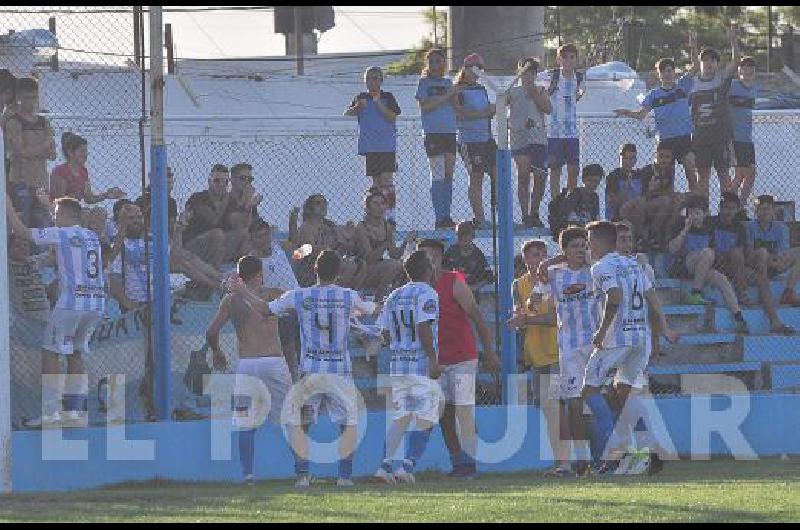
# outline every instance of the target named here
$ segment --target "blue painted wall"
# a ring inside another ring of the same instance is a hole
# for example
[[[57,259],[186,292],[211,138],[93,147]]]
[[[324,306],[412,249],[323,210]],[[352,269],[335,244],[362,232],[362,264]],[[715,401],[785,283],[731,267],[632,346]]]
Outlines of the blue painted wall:
[[[68,440],[88,440],[88,459],[82,461],[44,460],[42,456],[42,431],[15,431],[13,438],[13,486],[15,491],[60,491],[89,488],[126,481],[160,478],[185,481],[215,481],[238,480],[240,476],[237,444],[233,435],[231,442],[230,460],[215,461],[211,459],[211,421],[147,424],[112,427],[112,434],[120,435],[124,431],[129,440],[153,440],[154,460],[136,461],[110,460],[106,445],[106,428],[66,429],[62,434]],[[479,470],[490,472],[528,470],[546,467],[551,463],[547,455],[539,456],[540,439],[539,410],[532,407],[481,407],[477,409],[478,433],[485,442],[495,442],[504,436],[519,437],[519,448],[513,443],[510,457],[500,462],[479,464]],[[800,394],[750,396],[750,411],[742,426],[744,436],[757,455],[800,454]],[[292,455],[280,429],[267,425],[259,431],[257,441],[256,472],[259,478],[287,478],[293,476]],[[363,437],[354,460],[354,475],[361,476],[372,474],[382,458],[386,416],[382,413],[369,413]],[[657,403],[678,453],[688,455],[691,445],[690,425],[692,405],[687,397],[656,399]],[[449,470],[449,459],[438,428],[419,466],[421,470]],[[312,430],[313,438],[322,443],[334,439],[335,429],[326,419]],[[730,407],[730,397],[717,396],[710,400],[710,407],[700,403],[701,408],[722,411]],[[731,453],[718,436],[711,434],[711,455],[726,455]],[[334,476],[336,465],[332,464],[312,464],[312,474],[319,476]],[[510,415],[512,430],[506,433],[506,412]],[[499,456],[501,449],[495,448],[485,453]]]

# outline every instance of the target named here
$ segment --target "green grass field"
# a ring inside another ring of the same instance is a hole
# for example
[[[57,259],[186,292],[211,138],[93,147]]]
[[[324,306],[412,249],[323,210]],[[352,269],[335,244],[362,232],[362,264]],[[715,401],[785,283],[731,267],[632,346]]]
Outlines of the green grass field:
[[[474,522],[521,521],[552,522],[658,522],[675,521],[698,522],[790,522],[800,520],[800,460],[789,461],[769,460],[754,462],[715,461],[668,463],[666,470],[655,477],[626,477],[578,479],[546,479],[537,473],[484,475],[472,482],[461,482],[435,474],[421,474],[415,486],[390,486],[359,482],[354,489],[339,490],[329,481],[314,484],[308,493],[295,492],[291,481],[267,481],[252,487],[218,483],[139,483],[70,494],[17,494],[0,498],[0,521],[121,522],[146,521],[292,522],[309,521],[373,522],[385,521],[426,522],[441,521]]]

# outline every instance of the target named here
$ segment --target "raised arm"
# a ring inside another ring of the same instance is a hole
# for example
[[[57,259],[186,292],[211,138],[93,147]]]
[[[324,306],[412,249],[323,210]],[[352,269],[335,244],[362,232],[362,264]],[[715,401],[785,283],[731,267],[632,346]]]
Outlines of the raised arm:
[[[737,37],[738,37],[738,28],[736,23],[731,23],[729,30],[729,37],[731,49],[731,62],[727,65],[725,71],[727,79],[728,78],[734,77],[738,70],[738,65],[741,55]]]

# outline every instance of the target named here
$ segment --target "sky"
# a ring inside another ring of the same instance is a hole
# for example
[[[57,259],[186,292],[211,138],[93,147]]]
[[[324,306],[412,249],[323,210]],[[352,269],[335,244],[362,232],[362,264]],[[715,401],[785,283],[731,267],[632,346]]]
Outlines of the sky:
[[[164,12],[163,21],[172,25],[177,58],[201,58],[246,57],[284,54],[284,36],[274,33],[272,10],[243,11],[207,10],[215,6],[165,6],[165,10],[174,9],[192,9],[192,12]],[[55,13],[59,43],[66,48],[117,53],[131,53],[132,39],[132,16],[127,13],[80,13],[83,9],[96,10],[106,6],[5,6],[0,9],[0,35],[9,31],[48,27],[48,18],[53,10],[65,10]],[[372,51],[406,49],[416,44],[429,30],[420,13],[425,6],[335,6],[336,27],[321,35],[318,47],[320,53]]]

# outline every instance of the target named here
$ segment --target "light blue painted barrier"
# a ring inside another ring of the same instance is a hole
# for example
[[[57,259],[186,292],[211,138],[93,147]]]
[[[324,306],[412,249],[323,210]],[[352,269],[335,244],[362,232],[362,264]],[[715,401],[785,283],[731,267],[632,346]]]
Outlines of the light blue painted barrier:
[[[101,428],[65,430],[63,435],[69,439],[88,440],[89,461],[43,461],[41,457],[42,432],[36,431],[20,431],[13,434],[13,485],[15,491],[62,491],[91,488],[125,481],[146,480],[157,478],[184,481],[233,481],[239,479],[237,445],[232,438],[230,460],[211,461],[210,421],[195,422],[143,424],[114,427],[118,435],[124,427],[128,439],[155,441],[155,459],[151,461],[111,461],[107,459],[106,430]],[[749,412],[740,428],[756,455],[800,454],[800,438],[797,434],[800,423],[800,394],[750,395]],[[506,433],[506,410],[516,411],[508,419],[514,433],[524,433],[519,447],[501,462],[490,464],[478,463],[481,472],[504,472],[541,469],[551,462],[539,456],[539,410],[532,407],[477,407],[478,432],[485,442],[497,442]],[[279,430],[270,426],[260,430],[257,437],[256,470],[258,478],[289,478],[293,472],[291,453]],[[678,453],[689,454],[691,446],[692,404],[687,396],[655,400]],[[381,460],[386,426],[384,413],[370,413],[367,418],[365,435],[357,450],[354,461],[354,475],[371,476]],[[449,470],[449,459],[437,427],[428,449],[419,464],[420,470]],[[698,410],[724,411],[731,406],[731,399],[747,399],[747,396],[728,397],[716,396],[695,401]],[[325,419],[311,431],[316,441],[325,442],[332,440],[335,432],[334,426]],[[731,452],[717,435],[711,434],[710,455],[727,455]],[[336,464],[312,465],[312,473],[318,476],[334,476]],[[494,447],[485,453],[496,456],[500,451]],[[704,421],[701,414],[694,421]]]
[[[744,342],[744,361],[760,361],[765,362],[788,361],[800,361],[800,336],[791,336],[787,337],[777,336],[763,336],[759,337],[745,336],[743,340]]]
[[[800,389],[800,364],[786,364],[782,365],[771,365],[771,378],[773,391]]]

